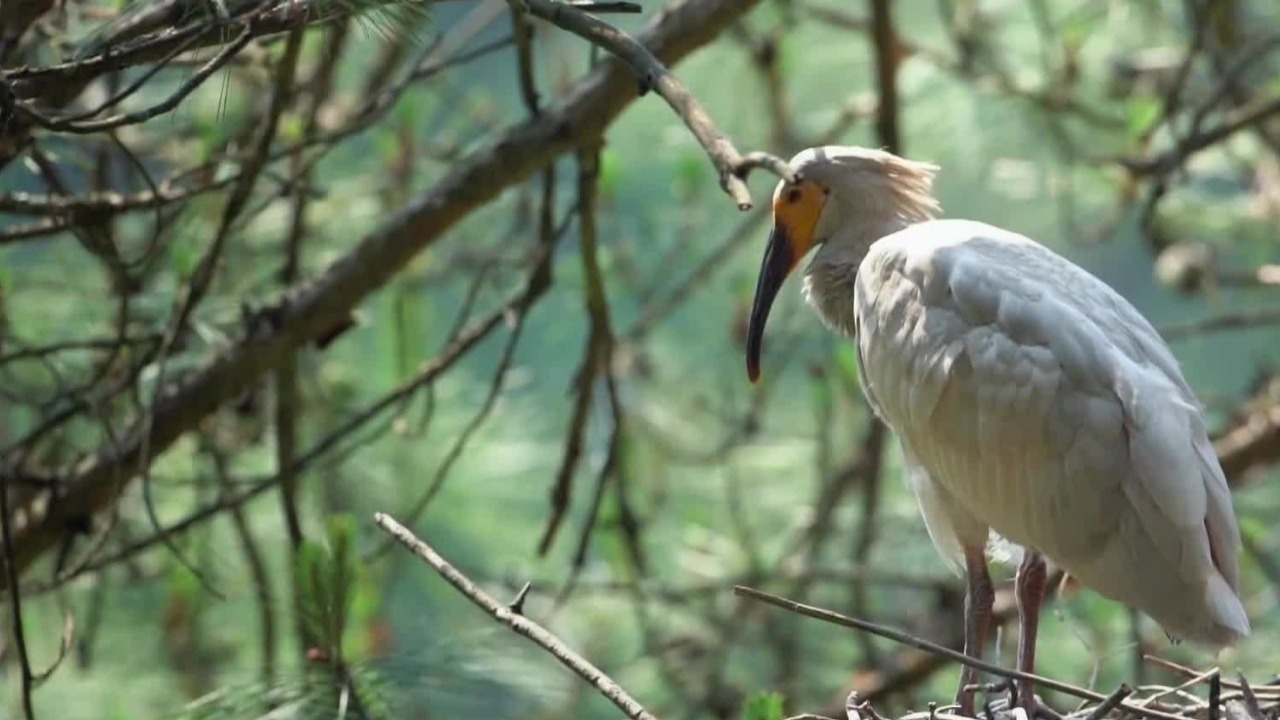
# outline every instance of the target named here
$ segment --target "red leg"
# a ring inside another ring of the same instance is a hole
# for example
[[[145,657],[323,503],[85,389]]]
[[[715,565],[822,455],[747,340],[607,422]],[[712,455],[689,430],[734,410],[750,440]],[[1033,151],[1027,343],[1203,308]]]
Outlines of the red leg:
[[[994,596],[993,587],[989,576],[983,547],[965,548],[967,584],[965,603],[964,651],[968,657],[981,658],[988,634]],[[955,699],[960,708],[960,714],[974,718],[974,694],[965,690],[968,686],[976,683],[977,671],[966,665],[960,674],[960,683]]]
[[[1039,615],[1046,588],[1047,568],[1043,557],[1037,552],[1027,549],[1017,572],[1015,583],[1015,591],[1020,617],[1020,631],[1018,651],[1018,670],[1028,673],[1034,673],[1036,641]],[[1026,711],[1028,720],[1032,720],[1035,716],[1036,704],[1032,682],[1018,679],[1016,686],[1019,706]]]

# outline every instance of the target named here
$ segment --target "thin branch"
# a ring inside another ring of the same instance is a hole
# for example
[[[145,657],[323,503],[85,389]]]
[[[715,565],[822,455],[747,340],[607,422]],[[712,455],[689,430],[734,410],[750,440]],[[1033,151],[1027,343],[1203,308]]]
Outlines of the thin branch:
[[[262,661],[261,680],[269,688],[275,679],[277,636],[271,579],[257,539],[241,504],[229,504],[228,512],[248,568],[258,604],[259,616],[258,634],[261,643]],[[225,454],[214,442],[206,442],[206,451],[210,459],[219,491],[219,501],[234,497],[235,491]]]
[[[1127,697],[1133,693],[1133,688],[1126,684],[1122,684],[1118,687],[1100,703],[1095,707],[1091,711],[1085,718],[1085,720],[1101,720],[1106,717],[1109,713],[1120,705]]]
[[[95,120],[79,120],[75,117],[63,119],[46,117],[24,103],[14,102],[15,108],[22,117],[48,131],[78,134],[93,134],[129,125],[143,123],[172,110],[213,75],[220,70],[252,41],[253,37],[246,26],[234,40],[223,48],[163,100],[143,110],[121,114]]]
[[[1280,308],[1264,308],[1262,309],[1227,313],[1174,325],[1168,325],[1159,329],[1160,334],[1168,341],[1173,342],[1210,333],[1243,329],[1280,323]]]
[[[606,386],[612,423],[605,460],[598,471],[589,511],[583,522],[574,554],[570,574],[557,598],[556,607],[562,606],[569,596],[585,564],[591,540],[594,535],[604,494],[609,481],[615,477],[620,461],[623,426],[623,411],[612,366],[614,339],[606,290],[597,252],[597,201],[600,145],[578,151],[578,191],[581,257],[585,279],[586,301],[590,319],[592,343],[596,344],[595,370]]]
[[[795,602],[782,597],[743,586],[734,586],[735,594],[822,621],[866,632],[961,663],[981,671],[1012,679],[1031,681],[1042,687],[1076,697],[1097,702],[1106,702],[1107,696],[1064,682],[1034,674],[1004,668],[888,627],[816,607]],[[1123,702],[1117,706],[1125,711],[1154,720],[1186,720],[1181,716]]]
[[[1252,127],[1280,114],[1280,96],[1239,109],[1218,125],[1186,138],[1170,149],[1156,156],[1141,158],[1122,158],[1118,162],[1135,176],[1146,176],[1167,173],[1182,164],[1191,156],[1225,140],[1241,130]]]
[[[613,13],[626,14],[637,14],[643,12],[643,6],[639,3],[626,0],[559,0],[564,4],[583,11],[595,14]]]
[[[225,24],[215,19],[175,29],[166,23],[158,33],[112,46],[95,55],[49,66],[13,69],[4,73],[3,82],[10,84],[18,98],[29,100],[39,99],[49,104],[63,104],[77,94],[93,80],[105,74],[164,59],[176,48],[195,49],[227,43]],[[232,19],[245,23],[253,39],[265,37],[296,29],[300,21],[311,26],[327,24],[338,17],[370,10],[396,0],[374,0],[358,3],[333,3],[320,0],[292,0],[267,7],[264,12],[253,4],[247,6],[247,14]]]
[[[596,689],[633,720],[657,720],[646,709],[611,678],[565,644],[552,633],[508,605],[500,603],[454,567],[432,548],[386,514],[377,513],[374,521],[384,530],[427,563],[458,591],[500,623],[505,625],[514,632],[527,638],[550,653],[559,661]]]
[[[552,512],[539,545],[539,555],[548,552],[568,508],[573,482],[581,456],[596,378],[610,375],[614,341],[606,292],[597,254],[595,204],[597,191],[598,145],[578,151],[578,196],[580,239],[580,256],[583,268],[585,304],[590,319],[586,347],[575,381],[575,399],[563,456],[551,494]],[[606,468],[602,469],[588,522],[594,523],[604,482],[612,470],[612,464],[606,461]]]
[[[709,115],[693,95],[645,46],[629,35],[575,7],[553,0],[519,0],[524,2],[529,12],[585,39],[627,62],[639,78],[641,94],[652,90],[662,97],[683,121],[705,150],[719,174],[722,188],[737,203],[740,210],[749,210],[754,206],[745,179],[752,169],[763,167],[790,181],[796,180],[785,160],[760,152],[744,157],[723,132],[718,129]]]
[[[11,621],[10,632],[17,649],[20,674],[21,702],[26,720],[35,720],[32,697],[35,678],[31,668],[22,613],[21,592],[11,592],[9,596],[10,617]],[[9,484],[6,478],[0,478],[0,539],[3,545],[3,565],[9,587],[17,587],[19,566],[15,559],[15,545],[11,524],[13,516],[9,500]]]
[[[441,490],[451,470],[464,451],[472,437],[489,416],[504,388],[506,378],[524,330],[529,312],[550,286],[549,276],[554,246],[569,226],[570,214],[560,227],[541,239],[535,254],[535,266],[526,289],[518,299],[502,309],[500,314],[511,325],[508,338],[490,382],[489,390],[480,407],[456,437],[435,471],[426,489],[406,514],[407,522],[414,523],[421,517]],[[380,557],[391,546],[389,540],[370,553],[369,558]],[[553,182],[544,187],[554,188]]]

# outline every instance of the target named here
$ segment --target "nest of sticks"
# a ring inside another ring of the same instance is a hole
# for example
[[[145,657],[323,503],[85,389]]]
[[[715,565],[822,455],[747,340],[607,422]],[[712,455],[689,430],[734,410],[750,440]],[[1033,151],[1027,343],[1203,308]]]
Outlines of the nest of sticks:
[[[1164,720],[1280,720],[1280,677],[1262,685],[1252,686],[1242,674],[1233,681],[1224,679],[1217,668],[1201,672],[1152,656],[1146,656],[1147,660],[1184,676],[1188,680],[1178,685],[1144,685],[1136,688],[1124,683],[1100,700],[1084,700],[1073,710],[1062,714],[1041,701],[1037,705],[1037,720],[1134,720],[1141,718]],[[928,710],[909,713],[896,720],[1028,720],[1022,708],[1010,707],[1012,683],[1007,679],[973,688],[989,697],[975,718],[959,714],[956,705],[931,705]],[[844,720],[889,720],[852,692],[846,702]],[[836,720],[822,715],[801,714],[787,720]],[[1077,688],[1079,696],[1093,693],[1085,688]]]
[[[1004,668],[885,626],[794,601],[751,588],[736,586],[735,594],[815,619],[869,633],[929,652],[1001,678],[999,682],[970,687],[986,698],[975,718],[960,714],[956,705],[931,705],[929,710],[907,714],[896,720],[1030,720],[1022,708],[1015,707],[1014,680],[1029,679],[1038,687],[1081,699],[1081,704],[1067,713],[1058,712],[1042,701],[1037,701],[1036,720],[1280,720],[1280,675],[1261,685],[1253,685],[1241,674],[1234,681],[1223,679],[1219,668],[1199,671],[1151,655],[1143,656],[1147,660],[1187,679],[1176,686],[1144,685],[1136,688],[1124,683],[1107,695],[1063,681]],[[845,720],[889,720],[852,692],[845,703]],[[801,714],[787,720],[837,720],[823,715]]]

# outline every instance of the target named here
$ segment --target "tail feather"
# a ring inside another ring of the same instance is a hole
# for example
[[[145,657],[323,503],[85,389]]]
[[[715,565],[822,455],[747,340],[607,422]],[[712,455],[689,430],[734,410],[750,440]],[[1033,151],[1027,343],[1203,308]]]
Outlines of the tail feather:
[[[1130,514],[1102,552],[1089,561],[1065,568],[1085,585],[1112,599],[1135,607],[1159,623],[1169,635],[1216,648],[1232,645],[1249,634],[1250,628],[1246,612],[1235,590],[1222,574],[1214,568],[1197,578],[1187,577],[1177,563],[1158,551],[1152,538],[1144,529],[1136,516]]]

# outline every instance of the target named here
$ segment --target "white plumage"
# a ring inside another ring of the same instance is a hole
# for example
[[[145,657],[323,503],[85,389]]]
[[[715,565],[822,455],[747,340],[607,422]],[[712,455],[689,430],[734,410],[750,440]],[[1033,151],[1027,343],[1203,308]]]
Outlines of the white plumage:
[[[913,225],[873,244],[856,277],[854,306],[864,387],[869,400],[902,441],[916,495],[938,499],[920,502],[935,542],[958,561],[961,543],[986,543],[988,527],[1021,546],[1036,548],[1085,584],[1105,595],[1144,610],[1173,634],[1218,646],[1248,633],[1248,621],[1234,591],[1239,537],[1227,487],[1207,437],[1200,411],[1171,354],[1145,319],[1109,287],[1051,251],[1023,237],[977,222],[942,220]]]
[[[796,185],[781,184],[775,194],[775,230],[761,273],[749,342],[749,371],[757,375],[760,338],[774,292],[811,245],[821,244],[805,274],[805,295],[829,327],[856,338],[864,392],[876,413],[892,428],[902,445],[909,478],[934,543],[945,556],[969,569],[971,612],[980,613],[989,585],[981,552],[991,530],[1032,553],[1018,594],[1026,615],[1039,609],[1034,564],[1041,553],[1093,590],[1146,612],[1173,635],[1215,646],[1230,644],[1250,631],[1236,588],[1240,539],[1227,485],[1207,435],[1202,413],[1172,354],[1151,325],[1115,291],[1077,266],[1024,236],[974,221],[929,219],[937,209],[929,187],[935,167],[862,148],[825,147],[807,150],[791,161],[802,180]],[[969,617],[970,634],[986,635],[983,617]],[[1035,624],[1031,618],[1031,643],[1019,664],[1033,663]],[[980,652],[982,637],[969,637],[966,646]]]

